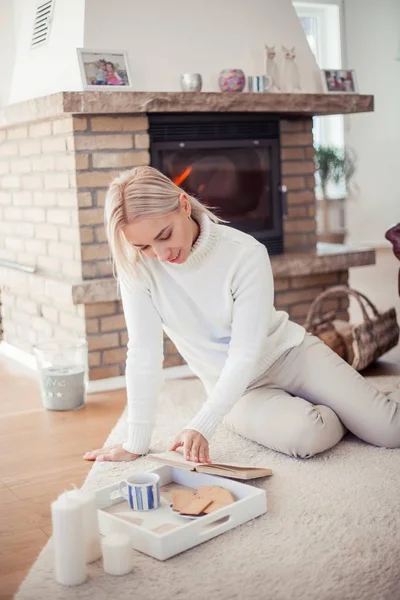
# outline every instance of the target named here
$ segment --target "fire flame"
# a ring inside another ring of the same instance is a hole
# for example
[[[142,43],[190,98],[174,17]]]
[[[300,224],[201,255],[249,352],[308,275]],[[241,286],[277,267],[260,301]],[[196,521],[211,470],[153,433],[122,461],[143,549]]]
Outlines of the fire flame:
[[[173,179],[171,180],[178,186],[179,186],[186,180],[193,170],[193,165],[189,165],[182,173],[178,175]],[[202,183],[198,186],[197,191],[197,193],[200,194],[204,191],[206,187],[206,183]],[[202,199],[203,204],[208,205],[209,207],[210,203],[205,200],[205,198]]]
[[[179,186],[185,181],[192,171],[193,167],[191,166],[188,167],[188,168],[175,178],[174,177],[173,183],[175,183],[175,185]]]

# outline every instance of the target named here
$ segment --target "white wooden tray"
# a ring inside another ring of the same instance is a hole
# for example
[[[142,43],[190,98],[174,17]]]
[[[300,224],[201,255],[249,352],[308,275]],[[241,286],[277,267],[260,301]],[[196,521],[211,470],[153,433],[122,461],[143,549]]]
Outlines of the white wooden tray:
[[[118,488],[118,483],[99,489],[96,493],[100,531],[102,535],[117,532],[125,532],[130,535],[133,548],[157,559],[163,561],[210,539],[265,513],[267,509],[266,491],[230,479],[192,472],[177,467],[163,466],[151,471],[160,475],[161,506],[157,509],[143,512],[131,510],[127,502],[121,495]],[[202,485],[212,485],[221,486],[231,491],[236,499],[234,503],[210,514],[194,519],[184,518],[173,512],[170,506],[172,499],[172,491],[178,489],[197,489]]]

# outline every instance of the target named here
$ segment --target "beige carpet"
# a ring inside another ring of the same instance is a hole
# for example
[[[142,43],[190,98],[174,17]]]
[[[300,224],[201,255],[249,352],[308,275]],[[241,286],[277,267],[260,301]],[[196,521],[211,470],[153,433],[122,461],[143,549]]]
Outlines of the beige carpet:
[[[268,512],[263,516],[162,563],[135,551],[133,574],[120,578],[105,575],[100,561],[89,567],[89,582],[74,588],[63,588],[54,582],[52,572],[52,544],[51,539],[39,556],[16,596],[18,600],[96,599],[130,600],[134,598],[164,600],[365,600],[400,600],[400,451],[374,448],[348,436],[335,448],[318,457],[307,460],[294,459],[274,452],[240,437],[220,426],[212,444],[212,458],[234,462],[238,459],[256,465],[268,465],[275,471],[273,476],[255,484],[266,489],[268,497]],[[152,451],[162,451],[176,432],[184,426],[204,398],[203,388],[198,380],[166,381],[159,401],[158,422],[153,440]],[[146,458],[129,464],[96,463],[88,476],[84,488],[93,489],[116,482],[132,471],[146,470],[158,466]],[[122,441],[125,424],[123,416],[108,438],[109,443]],[[375,379],[379,387],[388,387],[388,377]]]

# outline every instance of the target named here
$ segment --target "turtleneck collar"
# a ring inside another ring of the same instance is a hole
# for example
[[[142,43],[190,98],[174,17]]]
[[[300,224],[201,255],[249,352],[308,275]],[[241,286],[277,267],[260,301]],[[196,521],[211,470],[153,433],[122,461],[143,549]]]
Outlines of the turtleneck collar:
[[[210,254],[216,246],[218,241],[217,225],[210,219],[206,213],[201,213],[196,219],[200,228],[200,232],[192,247],[189,255],[186,261],[183,264],[166,262],[162,264],[168,268],[185,270],[198,268]]]

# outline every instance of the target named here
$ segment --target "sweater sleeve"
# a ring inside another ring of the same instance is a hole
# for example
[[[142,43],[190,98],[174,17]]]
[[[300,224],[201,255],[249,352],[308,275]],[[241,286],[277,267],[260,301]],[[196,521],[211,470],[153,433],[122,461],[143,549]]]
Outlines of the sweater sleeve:
[[[267,335],[271,318],[273,306],[274,288],[272,271],[268,254],[264,246],[259,246],[247,248],[233,277],[231,289],[233,300],[233,310],[230,342],[227,359],[217,382],[200,410],[185,428],[198,431],[209,441],[217,426],[243,394],[251,380],[255,364],[258,359]]]
[[[132,283],[127,284],[122,281],[120,285],[122,303],[128,334],[128,339],[126,367],[126,381],[128,412],[128,435],[123,447],[127,451],[138,454],[146,454],[149,448],[155,420],[157,401],[163,380],[163,342],[161,318],[154,306],[149,292]]]

